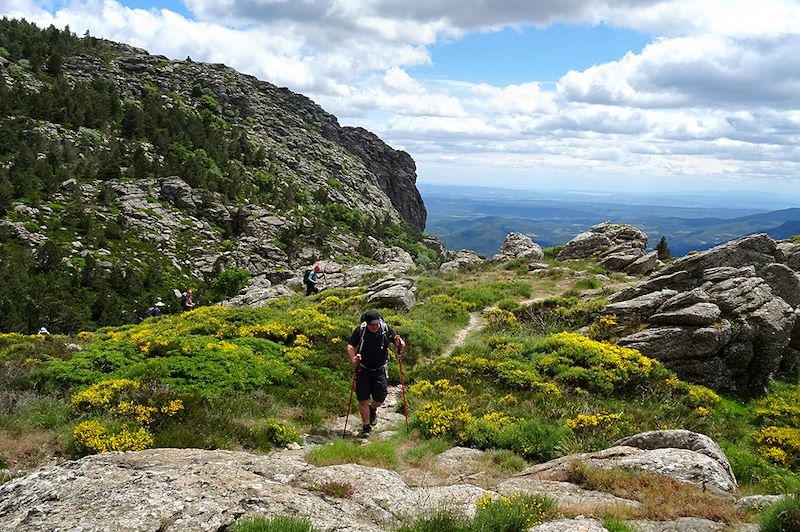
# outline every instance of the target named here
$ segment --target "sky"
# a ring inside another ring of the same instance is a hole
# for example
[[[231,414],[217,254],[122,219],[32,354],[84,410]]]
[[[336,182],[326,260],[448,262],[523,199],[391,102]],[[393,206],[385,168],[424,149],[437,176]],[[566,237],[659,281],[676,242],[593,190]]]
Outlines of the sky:
[[[68,26],[74,32],[125,42],[174,59],[217,62],[310,97],[344,125],[366,127],[395,148],[408,151],[417,163],[418,184],[484,185],[547,190],[718,191],[740,190],[786,195],[788,204],[800,205],[800,0],[287,0],[0,0],[0,15],[25,18],[40,25]]]

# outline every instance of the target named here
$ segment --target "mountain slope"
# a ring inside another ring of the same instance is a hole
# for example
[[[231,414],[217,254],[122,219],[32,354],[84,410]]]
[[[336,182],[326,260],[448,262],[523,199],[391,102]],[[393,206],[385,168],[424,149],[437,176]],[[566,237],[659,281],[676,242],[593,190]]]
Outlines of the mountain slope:
[[[377,238],[380,245],[401,245],[423,260],[428,251],[418,243],[427,215],[416,185],[415,164],[407,153],[393,149],[362,128],[341,127],[335,118],[307,98],[222,65],[170,60],[132,47],[50,28],[42,30],[26,22],[4,19],[0,23],[0,214],[0,245],[7,258],[0,266],[0,330],[32,331],[43,323],[58,331],[131,321],[158,297],[167,299],[176,286],[195,285],[201,301],[210,302],[234,293],[246,275],[268,275],[272,280],[287,279],[311,261],[334,257],[372,257],[376,245],[368,236]],[[225,270],[245,271],[231,276],[240,282],[215,281]]]

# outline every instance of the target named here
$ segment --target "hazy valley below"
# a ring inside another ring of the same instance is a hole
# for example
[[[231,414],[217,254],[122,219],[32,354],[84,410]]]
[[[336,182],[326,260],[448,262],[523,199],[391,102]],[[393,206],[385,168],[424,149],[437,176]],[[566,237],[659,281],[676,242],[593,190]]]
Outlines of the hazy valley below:
[[[514,231],[526,234],[543,247],[563,244],[593,225],[605,221],[633,224],[649,236],[648,248],[654,247],[662,235],[667,237],[672,256],[681,256],[692,250],[702,251],[721,243],[749,234],[763,232],[775,239],[784,239],[800,233],[800,210],[797,199],[766,194],[756,197],[747,193],[724,192],[711,194],[693,193],[684,194],[559,192],[420,184],[419,188],[423,196],[428,212],[426,232],[442,239],[450,249],[471,249],[488,256],[494,255],[507,234]]]

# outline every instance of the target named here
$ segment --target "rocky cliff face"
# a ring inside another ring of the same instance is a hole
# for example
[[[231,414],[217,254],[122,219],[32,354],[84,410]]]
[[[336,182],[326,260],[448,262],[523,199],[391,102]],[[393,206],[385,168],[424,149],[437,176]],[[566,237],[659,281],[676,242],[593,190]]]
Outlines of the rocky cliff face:
[[[373,134],[361,128],[341,127],[335,117],[304,96],[236,71],[224,65],[171,60],[118,44],[120,56],[110,61],[84,56],[69,58],[62,67],[65,76],[75,81],[111,80],[122,96],[136,98],[155,87],[172,95],[176,103],[192,103],[191,95],[197,84],[209,91],[220,104],[222,115],[228,120],[245,127],[257,146],[264,148],[282,179],[295,178],[302,187],[311,191],[326,189],[330,199],[351,207],[365,210],[375,217],[390,216],[395,219],[400,217],[417,229],[424,229],[426,213],[421,197],[415,186],[416,170],[413,160],[407,153],[392,149]],[[330,179],[336,179],[342,187],[330,187]]]
[[[793,372],[797,370],[800,351],[800,329],[797,325],[800,300],[800,279],[796,259],[800,245],[788,242],[777,243],[763,233],[735,240],[698,254],[684,257],[658,272],[642,285],[619,293],[605,311],[617,315],[625,329],[636,331],[620,339],[619,344],[638,349],[644,354],[658,359],[684,379],[714,388],[747,393],[761,393],[778,371]]]

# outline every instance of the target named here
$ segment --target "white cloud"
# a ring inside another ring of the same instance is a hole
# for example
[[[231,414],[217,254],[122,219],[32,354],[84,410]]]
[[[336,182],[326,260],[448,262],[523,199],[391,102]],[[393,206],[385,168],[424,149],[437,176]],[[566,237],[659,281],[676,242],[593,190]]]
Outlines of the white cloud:
[[[394,146],[409,150],[419,164],[422,181],[428,168],[441,172],[462,168],[512,169],[532,175],[577,173],[630,176],[645,175],[737,176],[741,179],[800,179],[800,15],[800,1],[697,0],[425,0],[185,0],[195,19],[161,9],[130,9],[113,0],[73,1],[51,13],[48,1],[0,0],[0,14],[23,16],[42,25],[70,26],[79,35],[87,29],[94,35],[126,42],[172,58],[225,63],[239,70],[308,95],[346,123],[368,127]],[[584,24],[603,24],[661,35],[643,50],[581,71],[566,72],[551,91],[539,80],[504,86],[448,80],[417,79],[408,74],[413,66],[431,64],[429,46],[443,40],[456,40],[468,31],[492,31],[504,26],[546,26],[556,21]]]

